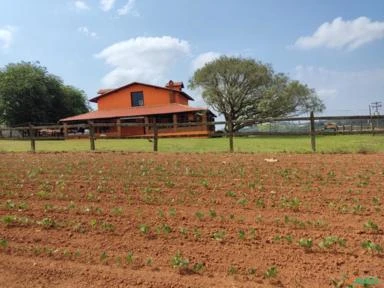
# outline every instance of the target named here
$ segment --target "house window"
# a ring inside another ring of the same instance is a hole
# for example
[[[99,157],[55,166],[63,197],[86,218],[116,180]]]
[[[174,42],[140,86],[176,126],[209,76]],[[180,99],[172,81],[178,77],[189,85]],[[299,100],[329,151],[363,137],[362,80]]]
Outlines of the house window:
[[[144,106],[143,92],[139,91],[141,92],[132,92],[131,95],[131,106],[133,107],[140,106]]]

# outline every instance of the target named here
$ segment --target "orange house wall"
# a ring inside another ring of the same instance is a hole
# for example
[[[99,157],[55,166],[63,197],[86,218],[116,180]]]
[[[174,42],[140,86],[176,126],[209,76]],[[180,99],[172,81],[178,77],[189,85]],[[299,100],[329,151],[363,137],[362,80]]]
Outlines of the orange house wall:
[[[144,106],[152,106],[168,104],[170,103],[170,96],[168,90],[158,89],[158,88],[139,85],[134,85],[112,93],[98,99],[98,110],[105,110],[121,108],[131,108],[131,92],[137,92],[142,91],[144,96]],[[176,95],[175,99],[177,103],[188,105],[188,99],[181,95],[179,92],[175,91]]]

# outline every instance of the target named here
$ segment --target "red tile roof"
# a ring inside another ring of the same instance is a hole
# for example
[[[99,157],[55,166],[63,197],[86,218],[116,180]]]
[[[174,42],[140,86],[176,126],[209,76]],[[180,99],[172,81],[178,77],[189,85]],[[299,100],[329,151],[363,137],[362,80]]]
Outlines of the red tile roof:
[[[207,111],[213,114],[212,112],[205,108],[196,107],[192,107],[176,103],[167,105],[144,107],[145,106],[139,107],[127,108],[96,111],[89,112],[87,113],[65,118],[59,120],[60,122],[75,121],[81,121],[97,119],[102,119],[115,118],[128,117],[139,116],[152,115],[165,114],[186,112],[201,111]]]
[[[136,82],[132,82],[132,83],[125,85],[115,89],[101,89],[103,90],[107,91],[106,92],[93,98],[89,99],[90,103],[91,102],[97,103],[98,99],[107,95],[114,92],[124,89],[128,87],[136,84],[138,85],[142,85],[151,87],[159,89],[163,89],[169,91],[177,91],[181,93],[182,95],[188,99],[193,101],[194,99],[186,93],[182,91],[176,90],[178,89],[174,89],[158,86],[144,83]]]

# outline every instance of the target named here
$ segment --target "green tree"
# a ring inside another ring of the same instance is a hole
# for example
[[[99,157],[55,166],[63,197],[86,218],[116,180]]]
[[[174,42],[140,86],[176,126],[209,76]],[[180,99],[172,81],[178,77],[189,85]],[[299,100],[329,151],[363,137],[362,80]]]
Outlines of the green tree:
[[[275,73],[271,66],[254,60],[234,57],[222,56],[197,70],[189,82],[189,88],[194,89],[198,88],[202,89],[202,96],[206,103],[219,113],[224,115],[226,121],[233,121],[233,132],[240,129],[246,125],[239,122],[242,120],[253,120],[258,121],[270,117],[280,117],[312,111],[318,112],[322,111],[325,107],[321,100],[317,96],[314,90],[309,88],[308,86],[297,81],[292,80],[282,73]]]
[[[89,108],[84,92],[71,86],[66,86],[60,78],[54,75],[48,73],[47,69],[38,63],[22,62],[21,63],[9,64],[0,70],[0,121],[12,126],[29,123],[54,123],[64,117],[87,112]]]

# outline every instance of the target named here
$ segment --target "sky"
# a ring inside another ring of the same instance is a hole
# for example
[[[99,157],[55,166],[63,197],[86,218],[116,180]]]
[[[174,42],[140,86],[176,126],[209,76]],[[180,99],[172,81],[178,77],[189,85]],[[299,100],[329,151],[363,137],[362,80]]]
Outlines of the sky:
[[[384,0],[374,0],[278,0],[136,0],[0,0],[0,67],[4,68],[7,64],[23,61],[38,62],[52,73],[62,78],[65,83],[84,90],[88,98],[95,97],[99,88],[114,88],[136,81],[163,86],[170,80],[183,81],[186,87],[194,71],[221,55],[245,57],[271,64],[276,72],[281,72],[314,88],[327,107],[322,115],[336,115],[369,114],[368,105],[376,101],[384,101]],[[206,106],[198,91],[190,91],[187,86],[185,91],[197,100],[189,104],[195,106]],[[380,112],[384,115],[384,107]]]

